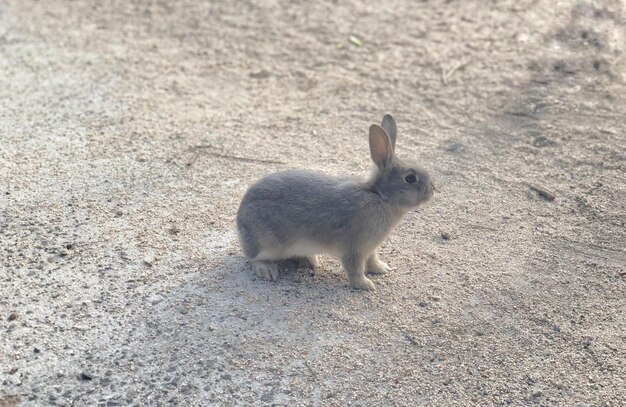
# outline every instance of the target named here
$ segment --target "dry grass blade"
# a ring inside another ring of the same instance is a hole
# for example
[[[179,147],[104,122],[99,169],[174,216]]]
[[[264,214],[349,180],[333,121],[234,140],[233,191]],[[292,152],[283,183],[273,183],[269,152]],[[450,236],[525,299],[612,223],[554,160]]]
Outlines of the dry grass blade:
[[[269,164],[286,164],[285,162],[276,160],[262,159],[253,158],[237,156],[228,154],[223,154],[219,152],[211,151],[206,151],[204,154],[215,157],[228,159],[236,161],[247,162],[253,162]],[[197,159],[200,154],[199,151],[202,150],[206,150],[215,149],[215,147],[210,145],[198,145],[189,149],[195,152],[191,159],[186,165],[191,166]]]

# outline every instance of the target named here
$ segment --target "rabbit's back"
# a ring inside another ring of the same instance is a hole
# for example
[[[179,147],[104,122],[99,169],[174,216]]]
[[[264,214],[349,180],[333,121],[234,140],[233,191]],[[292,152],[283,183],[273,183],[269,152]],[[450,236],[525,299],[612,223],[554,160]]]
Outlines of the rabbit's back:
[[[347,178],[337,178],[318,173],[306,171],[288,171],[269,175],[250,187],[243,199],[238,212],[237,225],[244,250],[249,258],[254,258],[264,249],[271,247],[285,249],[284,256],[306,255],[310,252],[326,252],[337,249],[337,244],[345,242],[355,217],[364,201],[364,192],[355,181]]]

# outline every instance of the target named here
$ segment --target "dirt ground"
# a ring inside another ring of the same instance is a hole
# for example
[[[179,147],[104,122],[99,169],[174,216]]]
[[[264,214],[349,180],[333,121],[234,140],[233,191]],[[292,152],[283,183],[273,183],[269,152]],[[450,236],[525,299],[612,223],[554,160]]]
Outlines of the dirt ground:
[[[366,2],[361,0],[127,1],[0,0],[0,406],[230,405],[327,406],[525,405],[618,406],[626,404],[626,279],[620,276],[626,269],[626,5],[619,1],[414,1]],[[399,123],[398,155],[417,159],[432,175],[439,191],[430,203],[407,215],[381,248],[381,255],[396,271],[373,279],[376,292],[351,291],[338,261],[326,257],[315,274],[288,262],[279,282],[256,280],[238,247],[234,222],[239,201],[250,184],[265,174],[294,167],[335,174],[365,174],[370,168],[366,129],[386,112],[392,113]],[[531,189],[532,185],[555,195],[553,201]]]

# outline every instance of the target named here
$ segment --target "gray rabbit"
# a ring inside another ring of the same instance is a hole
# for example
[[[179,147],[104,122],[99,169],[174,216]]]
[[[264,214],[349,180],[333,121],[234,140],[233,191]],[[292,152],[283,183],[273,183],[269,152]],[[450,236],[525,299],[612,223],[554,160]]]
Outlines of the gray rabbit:
[[[277,261],[290,258],[301,258],[307,260],[312,269],[318,265],[317,254],[328,254],[340,259],[348,275],[351,288],[373,290],[374,284],[364,273],[383,274],[390,270],[389,266],[377,258],[376,249],[406,213],[432,197],[434,188],[428,173],[413,162],[400,159],[395,154],[397,127],[394,118],[388,114],[383,117],[381,126],[374,124],[369,128],[369,140],[371,157],[377,167],[368,179],[361,181],[349,178],[339,178],[308,171],[291,171],[275,173],[265,177],[249,188],[240,205],[237,217],[238,234],[244,253],[251,263],[256,275],[269,280],[275,280],[278,276]]]

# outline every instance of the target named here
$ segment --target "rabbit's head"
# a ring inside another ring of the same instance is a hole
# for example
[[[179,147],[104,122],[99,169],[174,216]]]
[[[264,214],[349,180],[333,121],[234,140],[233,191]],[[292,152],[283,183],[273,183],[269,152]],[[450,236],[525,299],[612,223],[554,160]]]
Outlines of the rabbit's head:
[[[395,155],[395,145],[397,133],[397,126],[392,116],[387,114],[383,118],[381,126],[375,124],[370,127],[369,134],[370,151],[372,159],[377,166],[377,170],[370,182],[370,189],[399,209],[408,210],[419,205],[432,197],[434,189],[432,181],[428,173],[414,162],[401,159]]]

